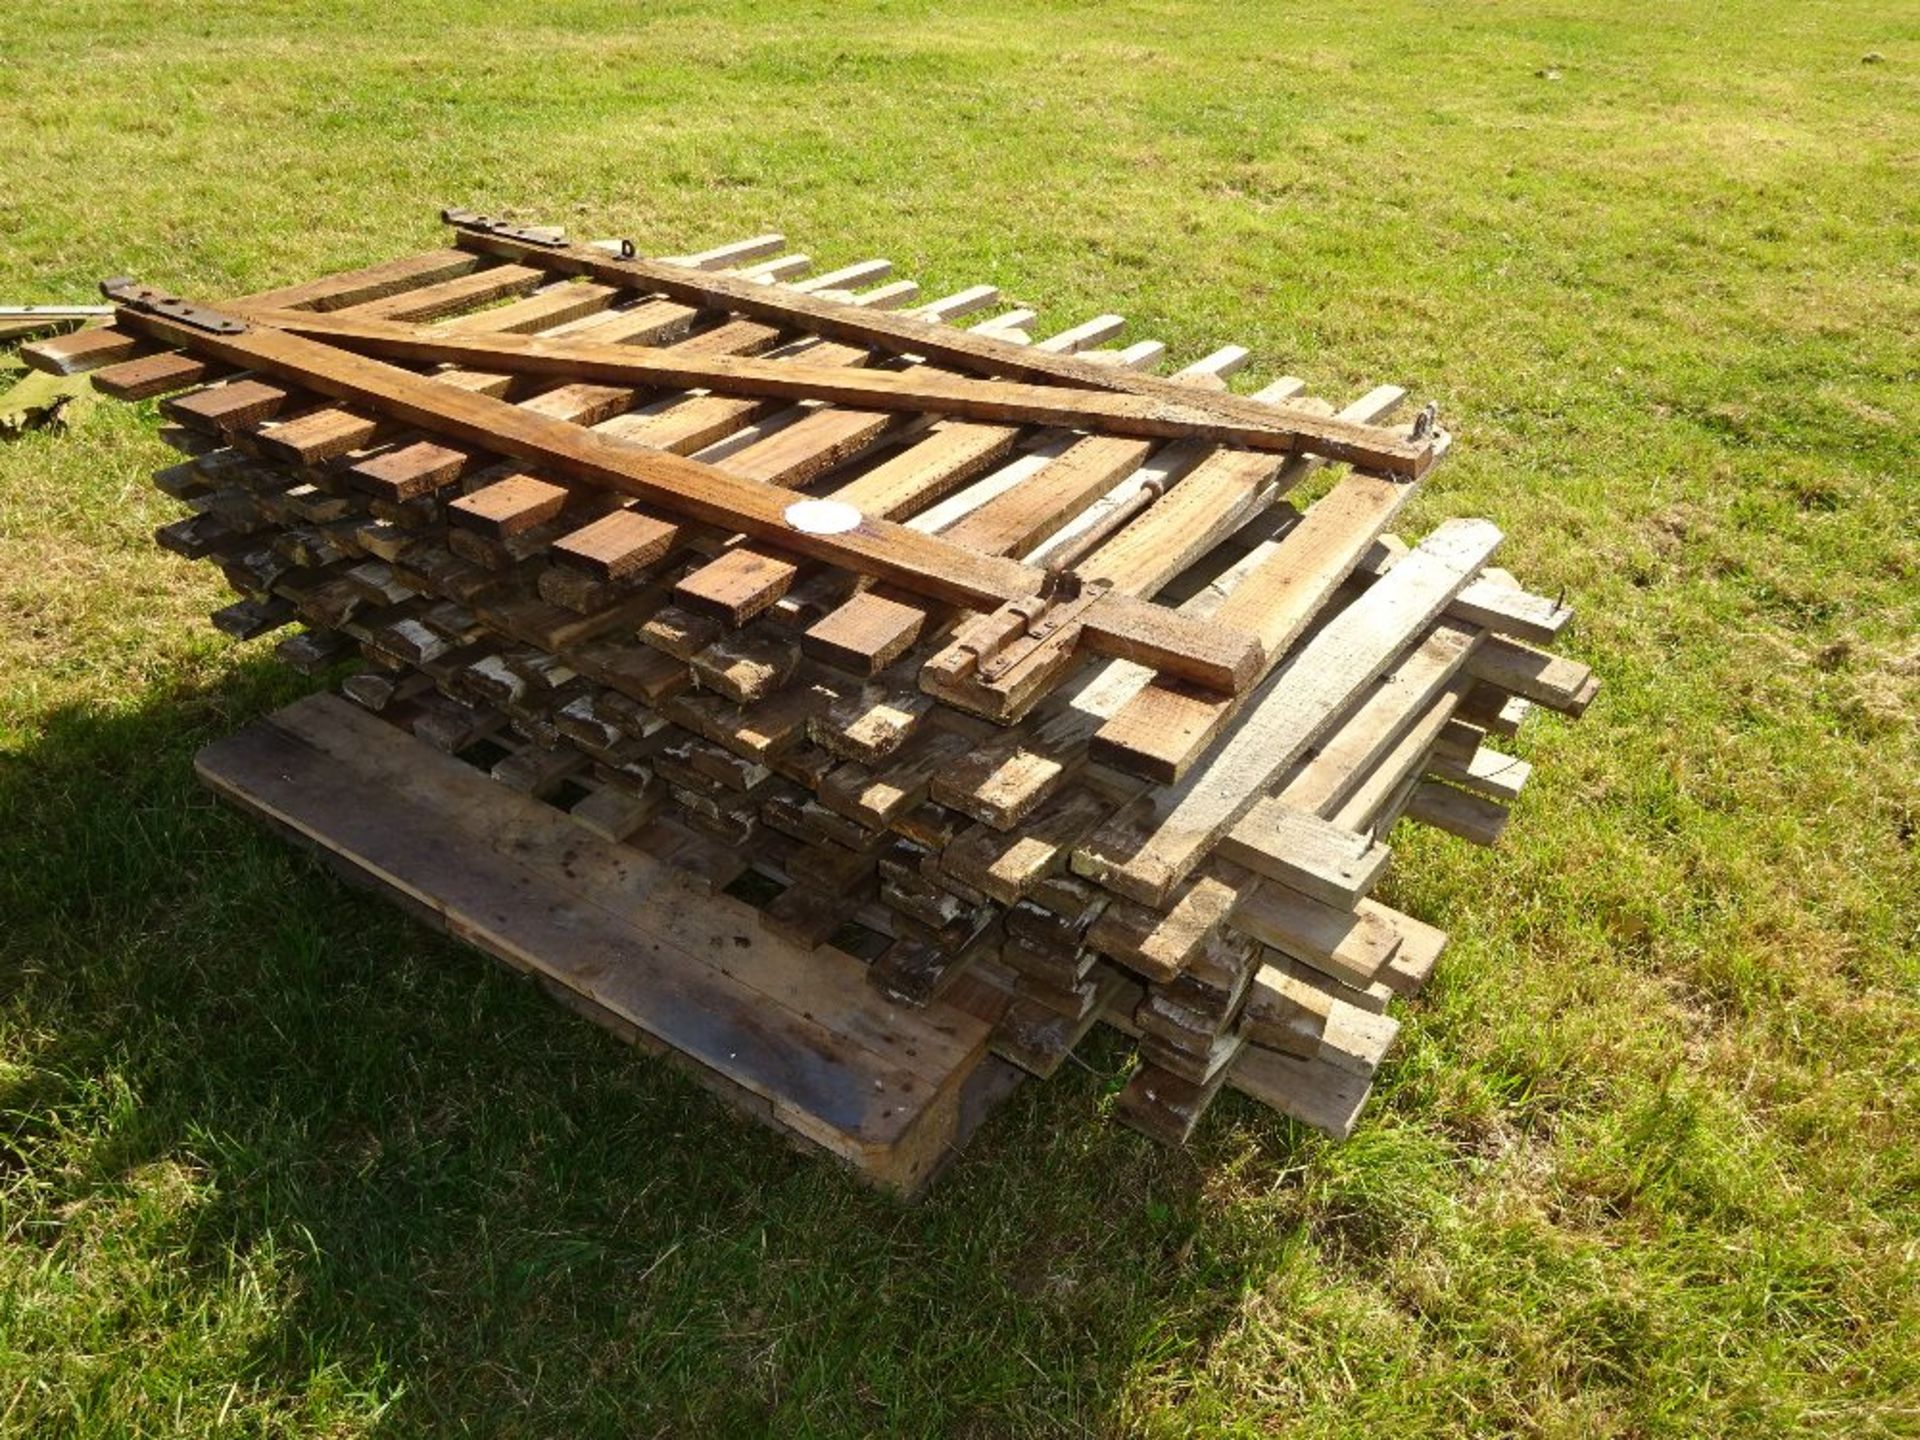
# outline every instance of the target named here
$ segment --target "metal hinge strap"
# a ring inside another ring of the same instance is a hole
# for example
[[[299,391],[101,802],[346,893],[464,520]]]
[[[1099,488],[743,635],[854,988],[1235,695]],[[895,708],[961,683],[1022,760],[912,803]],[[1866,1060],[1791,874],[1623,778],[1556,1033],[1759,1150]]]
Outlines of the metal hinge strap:
[[[124,309],[153,315],[211,334],[229,335],[242,333],[249,328],[245,321],[222,311],[190,302],[127,277],[116,277],[102,282],[100,288],[103,295]]]

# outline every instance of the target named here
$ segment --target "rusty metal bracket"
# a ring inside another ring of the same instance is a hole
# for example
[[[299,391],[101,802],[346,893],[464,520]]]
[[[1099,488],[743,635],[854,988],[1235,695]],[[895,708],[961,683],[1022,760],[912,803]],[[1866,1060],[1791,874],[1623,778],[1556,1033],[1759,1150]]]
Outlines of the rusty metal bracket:
[[[243,333],[249,328],[246,321],[224,312],[190,302],[127,277],[116,277],[100,282],[101,294],[123,309],[154,315],[210,334],[227,335]]]
[[[467,210],[449,207],[442,210],[440,219],[449,226],[474,233],[550,248],[564,248],[568,243],[562,230],[557,227],[530,227]]]
[[[990,685],[1000,681],[1033,656],[1042,647],[1077,623],[1081,615],[1111,589],[1110,581],[1084,585],[1073,572],[1058,572],[1061,582],[1026,600],[1011,602],[1006,609],[1025,618],[1022,630],[1006,639],[992,654],[981,657],[977,669],[978,679]]]

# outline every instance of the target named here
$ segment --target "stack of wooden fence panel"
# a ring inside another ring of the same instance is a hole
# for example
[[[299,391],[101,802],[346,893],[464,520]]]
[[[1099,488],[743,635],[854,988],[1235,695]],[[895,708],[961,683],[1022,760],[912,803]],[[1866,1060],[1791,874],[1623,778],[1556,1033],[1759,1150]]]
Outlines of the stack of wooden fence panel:
[[[1421,987],[1445,943],[1441,932],[1372,898],[1399,817],[1490,844],[1529,768],[1498,747],[1534,705],[1578,715],[1597,687],[1586,667],[1547,653],[1569,613],[1489,565],[1501,534],[1487,521],[1447,521],[1411,547],[1386,532],[1448,444],[1430,407],[1391,425],[1404,392],[1384,385],[1336,408],[1285,377],[1238,396],[1224,382],[1249,356],[1230,346],[1158,379],[1159,343],[1100,349],[1122,326],[1108,315],[1052,332],[983,284],[929,300],[877,260],[817,272],[770,235],[663,262],[485,217],[449,213],[454,247],[207,308],[115,281],[116,323],[42,343],[27,358],[129,400],[161,397],[167,437],[190,457],[155,478],[192,513],[158,532],[168,550],[216,564],[240,596],[213,623],[242,640],[301,623],[277,653],[310,674],[351,659],[347,696],[612,839],[640,844],[759,909],[764,925],[800,944],[852,951],[900,1004],[927,1005],[965,974],[996,987],[994,1050],[1037,1075],[1051,1074],[1097,1021],[1137,1036],[1139,1061],[1117,1108],[1138,1129],[1179,1142],[1225,1084],[1335,1134],[1347,1133],[1396,1029],[1388,1003]]]

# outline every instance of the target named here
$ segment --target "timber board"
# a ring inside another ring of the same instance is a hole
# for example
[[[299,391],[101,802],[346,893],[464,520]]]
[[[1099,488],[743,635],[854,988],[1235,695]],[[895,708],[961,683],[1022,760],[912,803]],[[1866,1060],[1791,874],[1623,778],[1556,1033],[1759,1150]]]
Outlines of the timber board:
[[[986,1064],[990,1019],[943,999],[918,1010],[892,1004],[868,983],[860,960],[831,948],[806,951],[773,937],[746,903],[704,890],[682,872],[633,846],[612,844],[586,832],[563,813],[502,785],[334,696],[317,694],[201,750],[196,772],[219,796],[306,844],[443,931],[547,983],[593,1019],[681,1065],[737,1107],[809,1148],[829,1154],[878,1187],[911,1196],[957,1151],[1008,1077]]]

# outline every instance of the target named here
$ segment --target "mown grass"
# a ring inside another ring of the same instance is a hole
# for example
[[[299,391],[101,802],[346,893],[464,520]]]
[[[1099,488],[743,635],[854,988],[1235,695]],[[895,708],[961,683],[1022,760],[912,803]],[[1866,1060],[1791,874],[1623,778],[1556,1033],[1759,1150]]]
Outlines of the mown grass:
[[[1896,1435],[1920,1433],[1920,884],[1915,855],[1920,665],[1920,482],[1915,479],[1920,13],[1888,4],[1207,6],[798,6],[65,4],[0,11],[0,299],[75,300],[114,271],[216,296],[433,244],[437,203],[495,205],[668,249],[778,227],[829,263],[884,253],[933,289],[993,279],[1062,322],[1111,307],[1186,358],[1231,339],[1334,396],[1389,379],[1441,400],[1460,443],[1416,520],[1484,513],[1510,532],[1503,562],[1581,610],[1574,647],[1608,682],[1584,723],[1542,723],[1522,745],[1539,770],[1499,853],[1403,831],[1393,897],[1456,936],[1357,1137],[1336,1146],[1230,1096],[1180,1154],[1104,1122],[1122,1049],[1017,1095],[925,1206],[905,1210],[786,1150],[682,1082],[214,807],[190,780],[193,748],[298,692],[261,654],[211,635],[209,579],[153,551],[152,418],[116,408],[0,450],[0,1423],[6,1434],[1155,1434]]]

